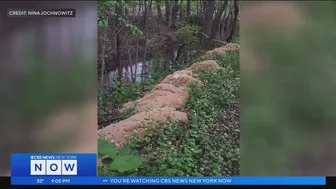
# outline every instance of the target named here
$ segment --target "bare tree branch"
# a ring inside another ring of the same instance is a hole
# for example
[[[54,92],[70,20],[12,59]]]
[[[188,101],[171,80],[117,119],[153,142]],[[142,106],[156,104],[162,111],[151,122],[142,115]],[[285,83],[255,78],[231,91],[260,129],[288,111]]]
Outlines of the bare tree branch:
[[[114,38],[116,38],[116,36],[126,27],[124,26],[116,33]]]
[[[228,43],[226,42],[214,39],[212,39],[212,41],[220,43],[225,45]],[[210,37],[204,33],[200,32],[197,32],[197,34],[201,34],[202,35],[208,39],[210,39]]]

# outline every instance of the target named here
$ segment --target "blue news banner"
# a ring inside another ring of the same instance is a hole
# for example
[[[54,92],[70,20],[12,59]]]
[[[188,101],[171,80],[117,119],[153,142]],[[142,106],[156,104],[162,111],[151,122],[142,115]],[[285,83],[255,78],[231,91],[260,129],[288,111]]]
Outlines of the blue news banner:
[[[97,158],[96,154],[11,154],[11,184],[14,185],[326,185],[326,177],[253,177],[245,177],[241,176],[235,177],[166,177],[161,176],[149,177],[135,177],[131,176],[123,177],[97,177]]]

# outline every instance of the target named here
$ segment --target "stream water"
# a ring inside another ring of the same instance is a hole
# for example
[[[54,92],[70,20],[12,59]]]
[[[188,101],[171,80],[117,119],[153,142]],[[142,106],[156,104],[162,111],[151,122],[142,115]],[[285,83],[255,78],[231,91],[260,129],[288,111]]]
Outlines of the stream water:
[[[141,80],[141,73],[143,68],[143,64],[142,62],[138,62],[137,64],[132,65],[132,69],[128,66],[123,68],[123,78],[128,82],[126,83],[131,84],[133,83],[132,74],[131,70],[133,71],[133,75],[135,78],[135,82],[140,82]],[[113,88],[113,86],[115,82],[115,74],[117,73],[117,69],[116,71],[112,71],[108,73],[108,85]],[[150,62],[147,62],[147,66],[148,64]]]
[[[143,69],[143,62],[138,62],[137,64],[133,64],[130,68],[130,66],[125,66],[123,69],[123,74],[122,72],[123,77],[125,80],[129,85],[133,84],[132,73],[131,71],[133,71],[133,75],[135,78],[135,82],[140,82],[141,80],[141,73]],[[114,88],[115,79],[115,75],[117,72],[117,70],[113,71],[110,71],[108,74],[108,87]],[[147,67],[147,71],[143,72],[146,73],[143,80],[147,80],[150,76],[150,70],[149,72]],[[146,65],[150,66],[152,61],[150,60],[146,62]],[[174,53],[174,59],[176,59],[177,55],[177,50],[175,50]],[[171,60],[170,64],[170,68],[172,67],[172,63],[173,63]],[[132,66],[132,70],[131,68]]]

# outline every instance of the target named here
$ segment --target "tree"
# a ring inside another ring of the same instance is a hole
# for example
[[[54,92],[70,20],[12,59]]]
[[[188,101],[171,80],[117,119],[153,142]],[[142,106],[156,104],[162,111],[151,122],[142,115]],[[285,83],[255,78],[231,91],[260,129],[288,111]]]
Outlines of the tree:
[[[239,9],[238,1],[236,0],[234,0],[234,16],[230,29],[229,35],[227,39],[226,40],[227,42],[231,42],[233,38],[236,31],[237,23],[238,19]]]
[[[196,3],[196,15],[199,15],[199,1],[197,0]],[[197,19],[196,24],[199,25],[200,23],[199,17],[197,17]]]
[[[177,20],[177,17],[179,9],[179,5],[178,1],[180,0],[174,0],[174,3],[172,9],[171,17],[170,28],[173,24],[174,26]]]
[[[101,43],[101,54],[100,58],[101,64],[100,68],[101,73],[100,77],[101,81],[100,80],[101,84],[100,92],[103,92],[105,81],[106,67],[106,63],[105,59],[106,55],[106,43],[108,39],[107,37],[108,19],[107,20],[108,16],[106,13],[107,12],[111,9],[111,6],[105,2],[101,1],[99,1],[98,6],[98,25],[101,31],[102,35],[101,39],[100,37],[99,39]]]
[[[106,66],[105,59],[106,53],[105,55],[106,49],[106,45],[107,35],[106,28],[103,28],[102,30],[103,36],[101,40],[102,40],[102,50],[100,60],[101,58],[101,91],[99,92],[103,92],[104,85],[105,81],[104,80],[106,72]]]
[[[123,65],[121,64],[120,57],[120,42],[121,44],[120,36],[120,32],[122,31],[117,31],[115,40],[116,56],[116,62],[118,69],[118,78],[121,80],[123,76]],[[116,12],[115,23],[117,24],[119,23],[119,19],[121,14],[121,5],[117,5],[116,7],[115,5]],[[116,2],[120,3],[120,0],[116,0]]]
[[[145,33],[146,37],[145,46],[145,50],[143,58],[143,67],[141,71],[141,75],[142,87],[144,90],[144,85],[145,75],[148,73],[145,73],[147,69],[147,57],[148,41],[148,16],[149,16],[148,12],[147,1],[145,0],[145,13],[144,13],[146,18],[145,21],[144,25],[145,27]]]
[[[187,13],[186,19],[186,23],[189,24],[190,22],[190,11],[191,5],[190,0],[187,0],[187,6],[186,15]]]
[[[157,8],[157,12],[158,22],[162,21],[162,12],[160,2],[161,4],[161,0],[155,0],[156,8]]]
[[[183,21],[183,0],[180,0],[180,21]]]
[[[203,33],[210,37],[212,28],[211,30],[213,20],[213,16],[215,9],[215,1],[211,0],[205,0],[203,1],[204,13],[204,17],[202,27],[203,25]],[[211,45],[210,39],[209,39],[207,40],[206,41],[206,45],[205,43],[206,48],[209,48]]]
[[[165,17],[166,23],[169,23],[170,21],[170,1],[169,0],[165,0]]]
[[[224,11],[227,7],[228,3],[228,0],[227,0],[223,2],[217,11],[215,15],[215,17],[212,24],[210,36],[208,42],[209,42],[208,47],[212,47],[213,49],[214,45],[214,39],[216,38],[216,34],[217,34],[219,29],[221,17]]]
[[[152,16],[152,8],[153,2],[152,4],[153,0],[150,0],[149,7],[149,16],[148,17]]]

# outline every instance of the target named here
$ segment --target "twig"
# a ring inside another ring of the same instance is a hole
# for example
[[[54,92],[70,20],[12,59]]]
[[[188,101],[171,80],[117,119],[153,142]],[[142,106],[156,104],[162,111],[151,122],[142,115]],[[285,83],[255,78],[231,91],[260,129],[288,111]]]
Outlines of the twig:
[[[114,38],[116,38],[116,36],[126,27],[124,26],[116,33]]]
[[[216,42],[226,45],[227,43],[228,42],[218,41],[220,40],[211,39],[215,42]]]
[[[123,26],[120,24],[111,32],[113,33],[118,30],[119,26]]]
[[[221,40],[211,39],[212,41],[220,43],[226,45],[227,43],[228,42],[219,41]],[[210,39],[210,37],[205,34],[201,32],[197,32],[197,33],[202,35],[208,39]]]
[[[208,36],[204,33],[198,31],[197,33],[202,35],[209,39],[211,37]]]
[[[177,140],[175,144],[176,148],[179,148],[182,140],[183,140],[185,136],[185,131],[184,133],[182,128],[182,136]]]
[[[182,135],[178,141],[176,143],[176,147],[179,147],[183,138],[186,136],[184,135]]]

